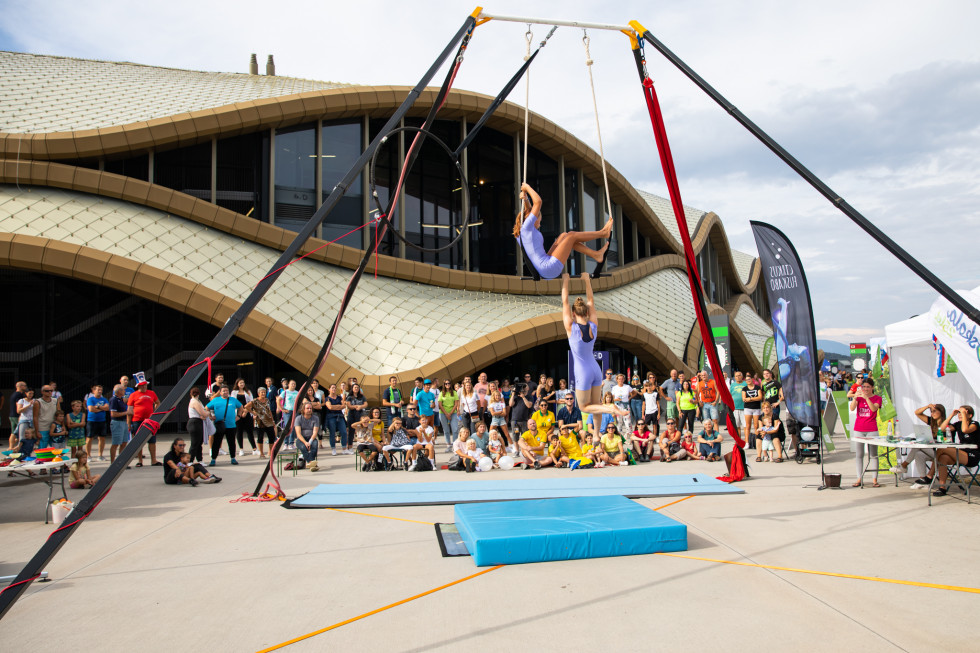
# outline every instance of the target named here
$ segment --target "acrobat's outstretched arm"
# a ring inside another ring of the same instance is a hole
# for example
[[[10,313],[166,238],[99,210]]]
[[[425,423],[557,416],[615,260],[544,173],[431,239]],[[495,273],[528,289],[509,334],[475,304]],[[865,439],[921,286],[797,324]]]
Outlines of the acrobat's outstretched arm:
[[[532,204],[530,213],[536,215],[536,222],[535,227],[540,229],[542,200],[540,196],[528,183],[523,183],[521,187],[521,197],[523,201],[529,196],[531,200]]]

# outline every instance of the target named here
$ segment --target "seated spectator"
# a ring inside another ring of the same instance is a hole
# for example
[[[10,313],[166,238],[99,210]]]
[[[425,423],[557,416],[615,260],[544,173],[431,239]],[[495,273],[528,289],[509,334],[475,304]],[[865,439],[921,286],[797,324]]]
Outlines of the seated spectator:
[[[432,465],[432,469],[436,469],[435,464],[435,451],[436,435],[434,427],[429,423],[434,417],[423,415],[419,419],[419,426],[415,429],[416,437],[412,450],[408,453],[410,464],[408,471],[413,471],[416,465],[416,456],[420,453],[426,455]]]
[[[500,432],[495,429],[491,429],[489,436],[489,440],[487,445],[486,454],[490,457],[494,464],[494,467],[499,467],[499,461],[506,453],[505,445],[500,436]]]
[[[475,441],[477,448],[483,451],[487,450],[489,438],[489,433],[487,427],[482,421],[477,421],[474,430],[471,432],[470,439]]]
[[[628,465],[623,444],[623,439],[618,432],[614,423],[609,423],[600,441],[600,461],[599,467],[617,465],[624,466]]]
[[[312,402],[304,399],[301,405],[301,413],[293,421],[293,426],[297,447],[302,457],[299,468],[308,467],[312,473],[318,471],[317,454],[318,454],[320,425],[319,416],[314,414],[314,406]]]
[[[594,464],[593,460],[586,456],[582,448],[578,433],[573,428],[573,424],[565,424],[560,427],[559,436],[559,441],[562,447],[569,459],[569,469],[576,469],[580,467],[590,467]]]
[[[600,461],[598,452],[594,445],[594,437],[592,433],[585,433],[585,442],[581,447],[583,455],[590,463],[593,466],[597,466]]]
[[[70,470],[70,487],[74,489],[85,489],[90,488],[99,480],[100,475],[92,476],[88,465],[88,455],[82,450],[78,456],[76,462],[71,465]]]
[[[915,410],[916,417],[928,425],[931,438],[938,441],[939,427],[946,419],[946,410],[943,404],[930,404]],[[923,466],[927,465],[928,458],[924,449],[914,448],[909,451],[904,460],[897,462],[895,466],[889,469],[893,473],[898,474],[907,472],[910,464],[918,460]],[[931,485],[932,478],[928,475],[912,484],[914,489]]]
[[[370,417],[366,414],[362,414],[361,419],[354,425],[354,436],[356,453],[363,460],[362,471],[368,472],[373,471],[378,458],[381,452],[381,442],[375,438],[373,425]],[[376,409],[380,413],[380,409]]]
[[[633,432],[631,436],[634,450],[638,454],[639,462],[649,462],[652,454],[655,443],[655,437],[647,427],[645,421],[642,417],[637,423],[637,427]]]
[[[454,470],[462,470],[463,466],[462,459],[467,449],[467,445],[470,435],[470,429],[464,426],[459,429],[457,436],[452,445],[452,455],[450,459],[448,468]]]
[[[659,446],[661,453],[661,462],[671,462],[674,460],[679,460],[687,455],[680,443],[683,434],[676,427],[676,420],[672,417],[668,417],[666,424],[666,428],[660,438]]]
[[[977,466],[980,462],[980,449],[959,449],[948,447],[937,450],[934,466],[938,466],[940,484],[938,489],[933,492],[933,496],[944,496],[947,492],[948,472],[948,466],[961,465],[968,468]],[[955,439],[961,444],[969,444],[980,445],[980,424],[974,418],[975,413],[973,407],[965,405],[954,411],[940,426],[940,429],[952,428],[955,432]],[[959,419],[953,422],[954,417]]]
[[[32,425],[26,425],[20,424],[19,429],[20,437],[18,445],[14,453],[20,453],[23,460],[31,457],[37,442],[37,435],[35,430]]]
[[[714,421],[710,419],[705,419],[702,423],[702,429],[698,436],[697,440],[699,447],[701,458],[710,462],[720,460],[721,456],[721,445],[722,437],[721,433],[714,428]]]
[[[469,473],[477,471],[480,458],[483,457],[483,453],[477,446],[476,441],[471,438],[466,443],[466,448],[460,457],[463,462],[465,471]]]
[[[407,457],[409,451],[413,451],[413,445],[409,435],[402,423],[402,418],[395,416],[387,430],[387,443],[382,447],[382,451],[388,470],[397,469],[397,464],[393,460],[390,452],[399,450],[404,451]]]
[[[522,469],[528,469],[530,465],[539,470],[542,465],[541,461],[547,457],[546,452],[546,441],[538,428],[536,419],[532,418],[527,421],[527,430],[523,433],[518,441],[519,451],[521,458],[521,465]]]
[[[189,454],[185,454],[186,444],[182,438],[176,438],[173,442],[170,450],[164,458],[163,465],[165,484],[175,485],[184,484],[195,486],[201,481],[211,483],[221,482],[221,478],[209,473],[200,463],[191,463]]]
[[[701,456],[699,455],[698,443],[694,441],[693,435],[690,431],[686,431],[681,442],[681,450],[685,453],[684,457],[689,460],[699,460]]]
[[[552,433],[549,440],[548,456],[545,461],[542,461],[542,466],[547,466],[552,465],[557,468],[566,467],[569,462],[569,457],[562,447],[560,441],[558,434]]]

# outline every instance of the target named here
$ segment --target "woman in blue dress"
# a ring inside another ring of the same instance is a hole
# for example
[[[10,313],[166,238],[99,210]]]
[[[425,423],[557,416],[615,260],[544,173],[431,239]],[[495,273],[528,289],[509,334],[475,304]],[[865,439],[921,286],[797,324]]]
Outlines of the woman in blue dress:
[[[604,260],[609,246],[608,240],[610,236],[613,222],[611,216],[602,230],[585,232],[571,231],[559,234],[550,249],[546,252],[543,246],[543,237],[540,230],[542,199],[526,182],[521,187],[521,210],[516,219],[513,234],[521,243],[523,249],[531,262],[543,279],[556,279],[562,272],[566,262],[572,251],[583,253],[601,264]],[[597,251],[587,247],[585,243],[601,238],[607,240],[606,244]],[[528,212],[528,196],[530,196],[531,206]]]
[[[594,302],[590,276],[586,273],[581,274],[586,292],[586,300],[577,297],[573,304],[569,304],[569,277],[566,272],[562,277],[562,299],[563,321],[568,339],[573,361],[572,373],[577,403],[583,414],[605,413],[616,416],[627,416],[630,410],[621,408],[613,404],[604,404],[601,400],[601,386],[603,379],[603,373],[595,359],[593,351],[598,334],[598,317]]]

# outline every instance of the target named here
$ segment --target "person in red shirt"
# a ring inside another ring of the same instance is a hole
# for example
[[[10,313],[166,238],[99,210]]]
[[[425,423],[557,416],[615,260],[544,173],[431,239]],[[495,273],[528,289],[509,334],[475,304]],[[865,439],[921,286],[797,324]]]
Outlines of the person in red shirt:
[[[161,402],[155,392],[149,389],[144,373],[140,372],[135,375],[137,382],[137,389],[129,397],[127,401],[131,417],[130,424],[130,435],[135,435],[143,421],[149,418]],[[147,442],[152,466],[157,466],[163,465],[156,457],[156,437],[155,432]],[[143,450],[141,446],[137,467],[143,466]]]

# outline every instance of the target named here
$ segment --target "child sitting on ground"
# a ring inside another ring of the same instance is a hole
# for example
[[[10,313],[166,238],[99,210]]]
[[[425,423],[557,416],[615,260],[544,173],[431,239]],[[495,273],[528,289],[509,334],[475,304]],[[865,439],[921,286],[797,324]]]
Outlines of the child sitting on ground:
[[[500,432],[496,429],[492,429],[489,435],[489,439],[487,447],[487,455],[490,457],[494,464],[494,468],[499,468],[498,464],[501,457],[506,453],[504,445],[500,437]]]
[[[70,487],[73,489],[86,489],[92,487],[99,479],[100,475],[92,476],[88,464],[88,455],[82,450],[78,455],[76,462],[71,465],[70,470]]]
[[[688,460],[695,460],[704,459],[699,454],[698,445],[694,440],[692,432],[688,430],[684,432],[684,435],[681,442],[681,447],[686,452]]]
[[[549,464],[553,465],[557,468],[566,467],[569,462],[569,458],[561,445],[558,434],[552,433],[550,437],[550,444],[548,450],[548,456]]]
[[[472,472],[476,471],[479,461],[482,456],[482,451],[477,448],[477,442],[473,439],[467,439],[467,448],[460,456],[464,464],[465,472]]]
[[[595,449],[593,444],[594,438],[593,434],[590,432],[585,433],[585,442],[582,446],[583,455],[595,465],[599,462],[598,454]]]

